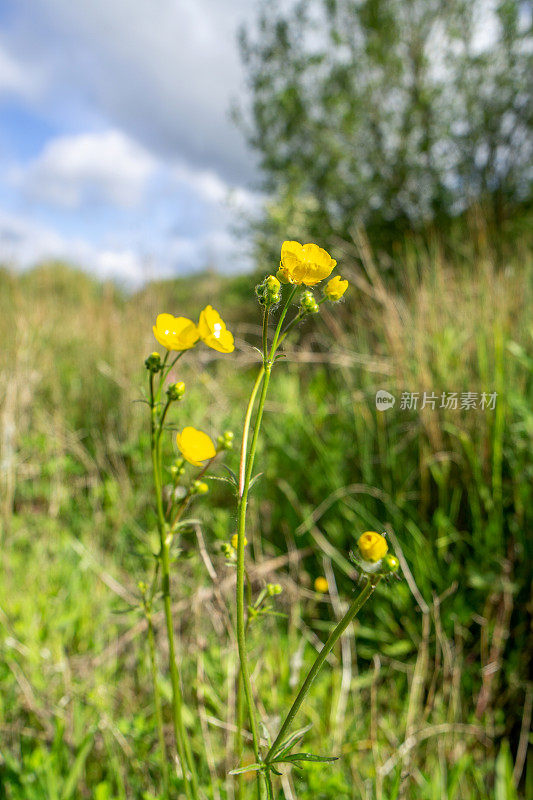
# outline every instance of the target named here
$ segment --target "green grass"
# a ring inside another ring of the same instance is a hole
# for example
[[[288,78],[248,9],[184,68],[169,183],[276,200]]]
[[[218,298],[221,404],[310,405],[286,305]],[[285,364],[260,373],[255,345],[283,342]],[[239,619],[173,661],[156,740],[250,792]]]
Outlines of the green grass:
[[[528,675],[532,494],[533,373],[531,309],[532,257],[524,246],[496,269],[492,253],[475,242],[441,248],[437,242],[410,242],[394,259],[374,260],[364,241],[338,255],[342,273],[354,283],[347,302],[304,324],[273,375],[256,469],[263,473],[251,495],[249,549],[257,588],[268,578],[284,585],[277,608],[288,616],[254,623],[249,640],[262,719],[273,734],[306,668],[354,588],[348,552],[363,529],[390,530],[408,576],[399,583],[380,588],[310,693],[299,722],[313,724],[304,741],[309,751],[342,756],[332,767],[311,766],[284,776],[280,797],[368,800],[510,800],[532,796],[533,768],[523,760],[532,699]],[[158,797],[160,778],[144,620],[138,609],[137,582],[150,576],[154,532],[146,407],[140,402],[145,379],[142,360],[155,347],[150,328],[159,310],[194,317],[208,301],[218,308],[236,333],[237,353],[224,358],[202,348],[180,363],[187,390],[176,424],[192,424],[216,434],[229,427],[239,436],[246,397],[254,377],[260,333],[251,277],[225,279],[212,275],[151,285],[132,297],[56,264],[17,277],[0,272],[0,509],[2,524],[0,599],[0,796],[11,800],[142,799]],[[232,798],[235,649],[232,642],[233,572],[225,566],[219,545],[234,533],[235,511],[229,485],[213,480],[209,497],[196,505],[205,551],[193,526],[185,532],[174,569],[188,724],[210,798]],[[398,399],[403,391],[498,391],[495,411],[402,410]],[[375,412],[376,389],[387,389],[398,398],[393,410]],[[168,739],[171,743],[170,684],[164,672],[161,682]],[[311,591],[313,578],[325,573],[334,591],[324,598]],[[160,653],[166,658],[161,618],[156,617]],[[175,453],[171,436],[165,443],[168,464]],[[236,451],[226,461],[237,468]],[[183,788],[175,775],[176,798]]]

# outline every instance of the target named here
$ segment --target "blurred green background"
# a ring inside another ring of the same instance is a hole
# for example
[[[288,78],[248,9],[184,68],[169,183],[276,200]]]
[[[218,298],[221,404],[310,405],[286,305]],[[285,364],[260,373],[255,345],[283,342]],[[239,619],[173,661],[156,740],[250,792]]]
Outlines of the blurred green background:
[[[188,392],[171,421],[216,433],[231,428],[239,441],[246,401],[258,366],[260,315],[253,287],[267,272],[275,272],[282,239],[315,240],[330,249],[351,286],[344,301],[300,325],[272,379],[250,509],[250,569],[256,588],[273,579],[284,587],[278,604],[286,619],[269,618],[251,627],[250,646],[261,716],[272,734],[313,656],[355,588],[348,554],[362,530],[387,530],[402,566],[402,581],[380,587],[315,685],[300,720],[314,724],[305,739],[312,751],[342,756],[332,767],[285,773],[279,784],[280,798],[511,800],[533,797],[533,762],[528,758],[533,692],[528,672],[531,654],[531,532],[533,497],[533,399],[531,198],[526,167],[531,148],[529,18],[519,2],[497,3],[500,26],[489,53],[476,54],[468,3],[343,2],[298,4],[291,13],[264,4],[261,21],[242,40],[252,99],[240,118],[261,158],[270,200],[254,224],[257,274],[229,278],[210,273],[150,284],[133,294],[96,281],[64,264],[43,264],[24,274],[0,271],[0,493],[2,533],[0,592],[0,799],[40,800],[157,798],[160,787],[144,619],[139,612],[137,582],[150,574],[154,530],[147,412],[140,400],[146,379],[143,360],[154,348],[151,326],[161,310],[194,318],[208,302],[218,309],[236,336],[236,352],[226,357],[199,347],[178,364]],[[213,480],[208,498],[198,502],[174,563],[176,604],[188,707],[187,721],[211,798],[232,797],[234,694],[237,667],[231,613],[233,579],[219,548],[234,533],[235,501],[228,484]],[[441,409],[442,392],[497,392],[495,409]],[[453,60],[436,72],[427,56],[437,14]],[[436,393],[436,408],[402,409],[401,392]],[[374,395],[382,388],[397,398],[394,407],[378,413]],[[313,591],[313,580],[325,574],[331,588],[324,596]],[[169,466],[176,453],[170,433],[164,445]],[[171,687],[163,674],[162,691],[167,702]],[[237,451],[225,463],[237,470]]]

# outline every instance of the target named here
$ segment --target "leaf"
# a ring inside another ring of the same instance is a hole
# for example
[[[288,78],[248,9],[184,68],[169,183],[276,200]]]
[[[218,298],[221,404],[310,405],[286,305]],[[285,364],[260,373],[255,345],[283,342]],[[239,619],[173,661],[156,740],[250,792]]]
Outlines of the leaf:
[[[249,491],[253,486],[259,479],[264,473],[261,472],[261,473],[256,474],[251,480],[249,484]]]
[[[274,759],[274,763],[279,763],[283,762],[288,763],[309,762],[328,763],[339,759],[336,757],[332,757],[320,756],[309,753],[296,753],[296,754],[285,756],[281,759]]]
[[[237,486],[236,485],[233,478],[222,476],[205,476],[206,480],[210,480],[224,482],[228,483],[233,486]]]
[[[236,775],[248,772],[249,771],[258,771],[264,768],[264,764],[260,763],[253,763],[248,765],[232,770],[228,773],[231,775]]]
[[[238,486],[238,479],[236,473],[229,467],[225,464],[223,463],[219,465],[228,472],[235,486]]]
[[[61,796],[61,800],[69,800],[73,797],[80,779],[85,763],[93,745],[95,731],[93,730],[86,735],[81,744],[70,772],[64,786]]]
[[[293,746],[312,728],[312,723],[295,732],[282,742],[275,752],[276,758],[278,758],[288,753]]]

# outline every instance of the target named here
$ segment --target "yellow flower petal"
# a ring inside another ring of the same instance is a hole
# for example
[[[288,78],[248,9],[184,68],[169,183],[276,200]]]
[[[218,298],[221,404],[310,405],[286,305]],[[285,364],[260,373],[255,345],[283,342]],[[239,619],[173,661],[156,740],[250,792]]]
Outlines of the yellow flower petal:
[[[201,312],[199,320],[198,329],[200,337],[204,343],[213,349],[223,353],[231,353],[234,349],[234,339],[220,315],[210,304]]]
[[[155,326],[153,326],[153,333],[158,342],[169,350],[175,350],[180,351],[192,348],[198,340],[199,334],[195,324],[189,319],[182,317],[174,317],[166,312],[158,315]]]
[[[210,437],[203,432],[189,426],[184,428],[182,432],[177,434],[176,441],[181,454],[188,462],[196,466],[201,467],[203,462],[212,459],[216,454],[216,449]]]
[[[376,532],[368,531],[362,534],[358,540],[358,547],[362,557],[365,561],[376,562],[383,558],[386,554],[388,550],[388,546],[384,537]]]
[[[303,245],[295,241],[285,241],[282,246],[281,250],[280,273],[289,282],[295,284],[304,284],[308,286],[312,286],[329,276],[336,265],[336,261],[322,248],[315,244],[311,243]]]

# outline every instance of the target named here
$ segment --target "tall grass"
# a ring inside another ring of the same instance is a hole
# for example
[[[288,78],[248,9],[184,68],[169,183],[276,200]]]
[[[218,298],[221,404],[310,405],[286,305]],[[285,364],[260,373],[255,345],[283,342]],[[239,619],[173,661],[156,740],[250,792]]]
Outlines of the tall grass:
[[[410,242],[393,259],[375,256],[361,234],[352,245],[339,246],[341,271],[356,287],[338,314],[322,309],[323,327],[302,325],[298,344],[287,353],[288,367],[275,373],[265,415],[263,464],[267,474],[260,495],[251,494],[250,544],[268,563],[252,577],[259,583],[274,576],[283,585],[286,619],[249,638],[260,667],[255,677],[269,701],[259,712],[272,732],[278,727],[270,709],[281,708],[351,594],[353,574],[347,553],[360,530],[388,528],[406,578],[364,614],[343,639],[331,671],[321,676],[305,709],[317,748],[343,755],[343,769],[327,777],[313,769],[283,776],[286,798],[513,798],[532,794],[533,769],[525,761],[532,693],[527,677],[529,577],[533,463],[531,309],[532,257],[526,249],[496,267],[494,254],[478,241],[444,250],[438,241]],[[209,354],[194,355],[179,374],[189,387],[180,414],[206,430],[238,429],[243,393],[256,363],[252,278],[224,279],[214,276],[151,285],[132,297],[55,264],[21,276],[0,273],[0,411],[2,544],[0,594],[0,795],[19,800],[78,797],[153,798],[159,785],[156,730],[150,699],[149,653],[137,658],[145,623],[136,606],[139,554],[148,570],[156,530],[149,502],[149,444],[140,399],[142,357],[153,349],[151,326],[158,310],[194,316],[213,297],[236,333],[237,355],[221,367]],[[185,536],[180,581],[189,598],[177,611],[184,650],[186,700],[200,709],[201,727],[192,731],[194,749],[203,753],[218,797],[232,797],[233,692],[236,670],[232,622],[226,610],[234,576],[226,571],[216,542],[227,540],[235,525],[231,500],[222,483],[212,482],[218,509]],[[400,409],[401,392],[498,392],[495,410]],[[398,398],[392,410],[376,412],[375,392],[383,388]],[[310,589],[315,575],[326,574],[331,590],[323,597]],[[169,686],[162,684],[165,722],[170,731]],[[298,653],[287,668],[277,653]],[[156,635],[164,622],[155,614]]]

